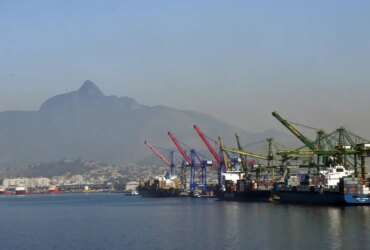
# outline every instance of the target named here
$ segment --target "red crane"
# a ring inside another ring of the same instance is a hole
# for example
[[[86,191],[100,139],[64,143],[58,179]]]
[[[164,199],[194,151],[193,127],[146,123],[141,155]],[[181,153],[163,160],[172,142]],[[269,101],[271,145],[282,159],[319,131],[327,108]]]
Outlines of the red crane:
[[[170,132],[168,132],[168,136],[169,136],[171,140],[174,144],[181,155],[186,162],[186,163],[190,165],[192,164],[192,160],[191,159],[186,153],[186,152],[181,146],[179,142],[175,136],[175,135]]]
[[[206,136],[200,129],[197,125],[194,125],[193,128],[194,128],[196,132],[199,136],[204,144],[205,144],[209,151],[212,155],[218,164],[220,164],[222,160],[218,153],[217,152],[212,146],[207,139]]]
[[[143,143],[151,150],[154,155],[155,155],[161,160],[168,166],[171,167],[171,163],[157,148],[146,141]]]

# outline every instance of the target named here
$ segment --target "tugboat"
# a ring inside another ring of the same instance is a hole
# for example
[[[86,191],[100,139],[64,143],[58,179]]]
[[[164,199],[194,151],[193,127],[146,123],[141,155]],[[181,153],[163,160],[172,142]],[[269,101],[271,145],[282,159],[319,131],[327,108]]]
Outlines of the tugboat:
[[[15,195],[26,195],[27,193],[27,191],[25,187],[21,186],[17,187],[15,189]]]
[[[56,186],[50,186],[48,189],[48,193],[51,194],[59,194],[63,192]]]

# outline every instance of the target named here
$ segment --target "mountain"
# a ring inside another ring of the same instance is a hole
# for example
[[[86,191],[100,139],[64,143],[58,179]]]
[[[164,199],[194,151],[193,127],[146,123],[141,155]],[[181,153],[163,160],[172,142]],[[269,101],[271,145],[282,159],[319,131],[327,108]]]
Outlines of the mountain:
[[[234,144],[232,135],[237,131],[243,139],[248,137],[248,141],[259,140],[276,131],[271,131],[267,133],[253,134],[232,126],[211,116],[192,111],[185,111],[163,106],[148,106],[140,104],[133,99],[128,97],[107,96],[91,81],[85,81],[78,90],[53,97],[44,102],[38,111],[9,111],[0,113],[0,165],[10,167],[22,166],[31,163],[56,161],[64,158],[93,160],[112,163],[120,163],[139,162],[148,158],[150,154],[144,147],[143,142],[147,139],[154,144],[168,148],[172,146],[167,137],[167,131],[171,130],[177,135],[178,139],[197,148],[202,148],[201,143],[192,128],[192,124],[198,124],[210,137],[215,138],[219,135],[224,136],[226,141]]]

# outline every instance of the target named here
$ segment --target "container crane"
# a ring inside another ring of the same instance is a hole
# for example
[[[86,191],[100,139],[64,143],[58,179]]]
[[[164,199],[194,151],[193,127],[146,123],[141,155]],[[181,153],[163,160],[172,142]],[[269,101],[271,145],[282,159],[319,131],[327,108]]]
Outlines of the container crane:
[[[199,137],[213,157],[218,167],[218,183],[221,187],[222,183],[222,173],[224,170],[224,166],[227,170],[229,165],[228,163],[228,159],[227,156],[225,152],[220,151],[220,154],[214,148],[207,139],[206,135],[203,132],[197,125],[193,125],[193,127],[195,131]],[[221,154],[223,155],[223,160],[220,155]],[[219,143],[221,142],[219,137]]]
[[[355,176],[358,177],[357,161],[359,157],[360,159],[361,178],[365,179],[366,174],[365,165],[365,158],[370,156],[370,145],[369,141],[348,131],[344,127],[337,128],[334,132],[327,134],[323,131],[318,131],[318,138],[316,141],[312,141],[305,137],[296,127],[286,120],[281,117],[277,112],[272,112],[272,115],[277,119],[303,143],[309,149],[302,152],[302,148],[295,150],[283,152],[279,152],[281,156],[288,157],[293,155],[307,157],[317,155],[318,159],[316,164],[319,172],[319,157],[322,156],[327,158],[332,156],[341,164],[345,165],[350,164],[346,156],[353,156],[354,160],[353,166],[355,171]],[[327,147],[322,143],[326,142],[326,146]]]
[[[193,193],[195,191],[196,187],[197,186],[195,181],[196,161],[198,156],[195,151],[195,150],[192,149],[190,152],[190,157],[186,152],[186,150],[182,147],[180,143],[174,134],[169,131],[168,134],[169,137],[177,149],[180,154],[183,158],[185,162],[185,165],[190,166],[190,189]]]
[[[235,148],[231,148],[223,146],[221,146],[221,150],[224,152],[227,152],[237,154],[244,157],[250,157],[255,159],[267,161],[267,168],[272,168],[272,173],[274,179],[275,174],[274,167],[273,169],[271,165],[271,161],[274,160],[274,156],[272,150],[272,144],[273,140],[272,138],[268,138],[267,140],[268,144],[268,151],[267,155],[264,155],[251,152],[244,150],[240,150]]]
[[[200,185],[202,189],[202,190],[205,194],[208,190],[207,175],[207,168],[213,165],[213,161],[203,159],[196,150],[192,149],[191,149],[190,153],[192,161],[192,165],[191,178],[193,182],[192,189],[191,191],[194,191],[197,185],[195,182],[195,173],[196,167],[198,164],[201,168],[200,179]]]

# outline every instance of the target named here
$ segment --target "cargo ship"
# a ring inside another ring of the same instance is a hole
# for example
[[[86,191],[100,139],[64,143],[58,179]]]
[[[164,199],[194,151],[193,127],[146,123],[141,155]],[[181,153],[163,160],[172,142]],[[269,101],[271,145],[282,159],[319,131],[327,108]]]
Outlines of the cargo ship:
[[[351,176],[353,173],[341,166],[336,166],[320,172],[322,176],[316,176],[319,182],[312,183],[315,178],[308,175],[303,176],[298,184],[293,186],[290,181],[290,185],[286,183],[276,184],[276,185],[272,192],[273,200],[283,203],[317,205],[332,205],[336,206],[365,205],[370,205],[370,195],[369,184],[363,180]]]
[[[237,182],[236,186],[231,183],[225,182],[225,190],[221,190],[218,194],[218,199],[225,201],[230,201],[251,202],[267,202],[271,200],[271,188],[267,187],[264,185],[258,185],[256,181],[241,180]]]
[[[230,201],[251,202],[269,202],[271,199],[271,191],[269,190],[251,190],[249,191],[240,192],[238,191],[234,192],[222,191],[220,192],[218,198],[221,200],[226,201]]]
[[[179,197],[182,190],[180,188],[180,182],[177,176],[167,177],[169,176],[158,176],[153,179],[148,180],[140,183],[138,188],[138,192],[141,196],[146,197]]]
[[[219,191],[217,195],[219,200],[228,201],[253,202],[267,202],[271,200],[271,191],[273,186],[271,181],[258,181],[251,179],[245,179],[244,174],[235,171],[231,172],[230,171],[223,174],[225,180],[224,183],[224,187]]]

